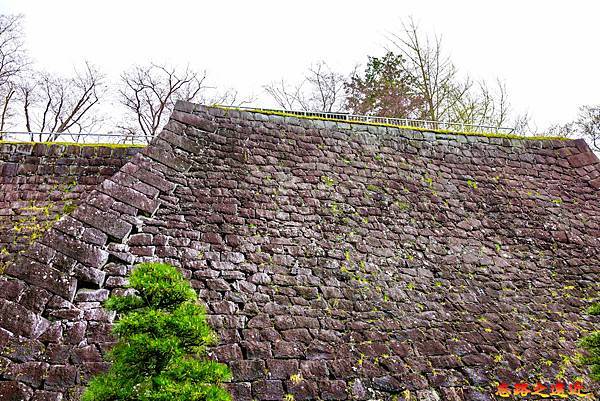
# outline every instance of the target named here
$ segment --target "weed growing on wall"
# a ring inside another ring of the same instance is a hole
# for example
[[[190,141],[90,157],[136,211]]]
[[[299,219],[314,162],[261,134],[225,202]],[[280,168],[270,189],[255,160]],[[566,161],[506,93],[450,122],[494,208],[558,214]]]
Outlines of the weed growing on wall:
[[[231,397],[221,384],[231,379],[231,375],[227,366],[207,359],[207,347],[216,343],[217,337],[207,323],[204,309],[197,304],[197,295],[188,282],[173,266],[159,263],[144,263],[135,267],[131,274],[129,287],[136,291],[133,295],[111,297],[105,302],[105,307],[120,314],[120,318],[112,330],[118,341],[107,357],[113,365],[108,372],[92,379],[82,397],[82,401],[158,400],[197,401],[230,401]]]

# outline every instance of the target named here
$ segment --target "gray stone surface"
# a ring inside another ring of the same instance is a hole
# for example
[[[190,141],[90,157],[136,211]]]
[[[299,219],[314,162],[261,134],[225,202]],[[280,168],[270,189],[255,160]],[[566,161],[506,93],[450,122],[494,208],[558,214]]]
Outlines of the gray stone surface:
[[[600,206],[598,199],[599,162],[580,141],[534,141],[416,132],[398,129],[274,116],[179,103],[164,133],[88,196],[79,210],[57,223],[30,251],[18,255],[0,282],[7,295],[0,294],[0,363],[10,367],[0,374],[0,392],[10,399],[74,399],[90,374],[106,369],[101,357],[113,343],[110,330],[113,317],[98,306],[110,294],[123,294],[132,264],[155,259],[177,265],[196,289],[221,340],[212,351],[214,358],[229,364],[235,376],[230,386],[236,400],[279,400],[289,394],[296,399],[348,400],[385,400],[408,395],[418,400],[492,400],[496,381],[533,381],[536,374],[551,382],[560,374],[570,381],[587,373],[572,362],[579,337],[595,323],[584,311],[595,296],[599,270]],[[12,178],[20,165],[1,163],[2,173]]]

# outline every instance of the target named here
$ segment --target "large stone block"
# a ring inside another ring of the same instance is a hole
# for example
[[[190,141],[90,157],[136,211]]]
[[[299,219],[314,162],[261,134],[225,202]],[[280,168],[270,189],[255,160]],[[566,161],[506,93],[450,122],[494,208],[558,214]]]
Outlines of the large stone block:
[[[0,278],[0,298],[2,298],[13,301],[18,302],[19,298],[26,288],[26,284],[19,280],[13,279],[5,276]]]
[[[132,230],[132,225],[120,219],[118,215],[100,210],[94,207],[86,205],[83,205],[76,209],[72,216],[76,219],[82,222],[90,225],[118,240],[121,240],[127,236]]]
[[[18,364],[15,363],[11,364],[5,374],[7,378],[24,383],[34,388],[40,388],[47,374],[49,364],[41,362],[27,362]]]
[[[32,285],[36,285],[64,298],[68,300],[72,300],[76,289],[76,280],[68,275],[56,269],[23,257],[19,257],[5,272],[9,275],[18,278]]]
[[[145,195],[133,189],[122,186],[110,180],[107,180],[102,183],[101,190],[106,194],[128,205],[132,206],[149,214],[153,214],[157,209],[159,205],[158,201],[149,198]]]
[[[15,381],[0,381],[0,401],[28,401],[33,393],[32,389],[22,383]]]
[[[593,164],[596,164],[600,162],[597,156],[591,151],[586,151],[588,152],[584,152],[570,156],[567,158],[569,162],[572,167],[576,168]]]
[[[170,181],[165,177],[159,173],[149,170],[142,168],[140,168],[132,174],[135,177],[149,185],[150,185],[166,193],[172,193],[177,185]]]
[[[217,128],[217,124],[213,122],[199,116],[191,113],[187,113],[179,111],[174,111],[171,118],[184,124],[192,126],[206,132],[215,132]]]
[[[62,401],[63,399],[63,394],[60,392],[53,391],[37,390],[33,395],[30,401]]]
[[[4,299],[0,299],[0,327],[10,331],[17,335],[32,338],[37,338],[50,326],[50,322],[46,319],[37,314],[30,311],[24,307],[16,303],[8,301]]]
[[[88,244],[69,235],[63,234],[57,231],[51,230],[42,240],[44,244],[53,248],[59,252],[83,264],[93,268],[98,268],[104,265],[108,259],[108,252],[99,247]]]
[[[79,379],[78,371],[76,367],[71,365],[53,365],[48,368],[48,373],[44,385],[44,390],[49,390],[64,391],[65,388],[70,388],[77,384]]]
[[[251,381],[259,379],[265,377],[265,362],[260,360],[237,360],[229,363],[229,366],[236,381]]]
[[[252,385],[252,392],[255,397],[261,400],[270,401],[282,400],[284,396],[284,392],[283,385],[282,381],[278,380],[261,380],[259,381],[255,381]]]
[[[150,147],[145,149],[143,153],[150,158],[167,166],[178,172],[187,172],[191,166],[190,161],[177,154],[173,151],[157,147]]]
[[[204,147],[192,138],[185,136],[180,133],[179,134],[166,130],[164,130],[160,135],[161,139],[162,139],[181,149],[182,149],[191,153],[200,154],[204,151]]]

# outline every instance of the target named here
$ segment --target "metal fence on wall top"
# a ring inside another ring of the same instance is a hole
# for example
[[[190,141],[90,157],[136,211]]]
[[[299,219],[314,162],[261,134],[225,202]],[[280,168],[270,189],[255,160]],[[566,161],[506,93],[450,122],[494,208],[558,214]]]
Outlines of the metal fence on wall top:
[[[495,133],[510,134],[514,132],[514,128],[488,125],[472,124],[413,119],[382,117],[367,115],[360,115],[338,112],[283,110],[246,107],[235,107],[238,109],[250,112],[258,112],[282,114],[311,118],[319,118],[333,120],[362,123],[381,124],[431,130],[443,130],[454,132]],[[147,136],[113,133],[64,133],[9,131],[0,131],[0,140],[15,142],[64,142],[84,144],[104,143],[119,144],[144,145],[148,144],[152,138]]]
[[[416,119],[383,117],[368,115],[360,115],[338,112],[330,112],[308,111],[270,109],[247,107],[236,107],[239,109],[252,112],[281,113],[307,117],[312,117],[353,122],[360,122],[408,127],[413,127],[422,129],[441,130],[460,132],[497,133],[509,134],[514,132],[514,128],[488,125],[448,122]]]
[[[36,132],[14,131],[0,131],[0,140],[12,142],[60,142],[86,144],[99,144],[103,143],[118,144],[144,145],[148,143],[151,138],[144,136],[139,136],[124,134],[106,133],[108,134],[96,133],[70,133]]]

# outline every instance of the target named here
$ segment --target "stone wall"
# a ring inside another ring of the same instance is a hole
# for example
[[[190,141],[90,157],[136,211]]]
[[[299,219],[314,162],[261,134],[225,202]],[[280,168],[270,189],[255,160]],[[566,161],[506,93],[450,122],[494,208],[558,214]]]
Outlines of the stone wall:
[[[106,368],[101,355],[111,346],[110,325],[113,318],[99,304],[112,293],[120,294],[133,263],[156,259],[177,265],[192,282],[209,311],[212,324],[221,336],[221,344],[212,351],[215,358],[230,365],[235,377],[230,388],[236,400],[344,399],[493,400],[497,382],[574,380],[586,373],[573,363],[579,337],[594,326],[585,309],[596,295],[600,258],[599,162],[583,141],[528,140],[420,132],[396,128],[285,117],[179,103],[163,133],[90,194],[75,211],[58,222],[8,269],[0,282],[0,399],[48,400],[75,399],[89,375]]]
[[[63,215],[72,211],[80,201],[83,195],[90,192],[97,185],[115,173],[141,148],[137,147],[91,146],[37,143],[18,143],[0,142],[0,264],[5,263],[8,258],[34,242],[56,221]]]

